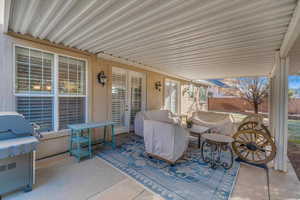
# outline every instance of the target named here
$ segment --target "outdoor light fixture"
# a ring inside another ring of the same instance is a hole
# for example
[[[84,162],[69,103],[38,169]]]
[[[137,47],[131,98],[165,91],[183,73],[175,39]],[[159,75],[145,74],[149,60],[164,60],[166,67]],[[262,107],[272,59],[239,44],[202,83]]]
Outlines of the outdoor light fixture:
[[[158,82],[155,82],[155,88],[156,90],[161,91],[161,88],[162,86],[160,81],[156,81]]]
[[[98,73],[97,78],[99,83],[103,85],[104,86],[107,81],[107,77],[104,73],[104,71],[100,71],[102,72]]]

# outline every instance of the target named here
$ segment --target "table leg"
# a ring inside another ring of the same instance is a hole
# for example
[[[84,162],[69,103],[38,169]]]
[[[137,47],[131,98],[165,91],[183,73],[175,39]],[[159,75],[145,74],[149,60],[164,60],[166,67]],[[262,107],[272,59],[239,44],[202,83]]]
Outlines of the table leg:
[[[225,161],[221,163],[223,164],[221,164],[224,168],[225,169],[230,169],[233,165],[233,154],[232,149],[229,144],[227,144],[223,146],[224,152],[228,151],[230,155],[229,161],[227,162]]]
[[[210,164],[211,168],[215,169],[213,168],[215,168],[215,164],[214,149],[214,144],[210,144],[211,146],[210,147],[210,151],[211,157]]]
[[[209,143],[205,140],[204,140],[201,147],[201,156],[204,162],[207,163],[211,162],[211,157],[210,159],[207,155],[206,157],[206,153],[208,154],[211,152],[208,152],[211,148]],[[203,152],[206,150],[203,148],[207,147],[208,147],[208,148],[207,152]]]
[[[72,152],[73,144],[72,140],[74,132],[75,131],[71,130],[70,141],[69,152],[70,156],[72,156]]]
[[[114,150],[116,145],[115,144],[115,134],[114,125],[111,126],[112,134],[112,147]]]
[[[221,144],[216,144],[216,151],[217,149],[216,156],[217,156],[216,159],[216,164],[219,165],[221,164]]]
[[[104,126],[104,144],[106,141],[106,128],[108,127]]]
[[[76,139],[77,149],[77,153],[78,155],[81,149],[80,142],[80,132],[78,131],[76,131]],[[77,157],[78,162],[80,162],[80,156],[79,155],[75,156]]]
[[[92,136],[91,131],[91,129],[88,129],[89,145],[88,143],[89,153],[90,158],[92,158],[92,141],[91,134]]]

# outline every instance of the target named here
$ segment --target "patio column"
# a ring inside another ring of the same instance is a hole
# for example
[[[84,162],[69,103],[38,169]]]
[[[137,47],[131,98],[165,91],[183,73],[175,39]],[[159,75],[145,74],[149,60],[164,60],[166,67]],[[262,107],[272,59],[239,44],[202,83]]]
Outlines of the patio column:
[[[271,78],[270,85],[270,91],[271,93],[270,98],[272,98],[270,101],[271,105],[270,106],[271,110],[270,111],[270,125],[271,131],[275,137],[275,141],[277,149],[277,154],[276,154],[274,166],[275,170],[287,171],[287,156],[288,134],[288,129],[287,125],[288,117],[288,81],[289,57],[281,58],[278,51],[276,55],[274,70]]]

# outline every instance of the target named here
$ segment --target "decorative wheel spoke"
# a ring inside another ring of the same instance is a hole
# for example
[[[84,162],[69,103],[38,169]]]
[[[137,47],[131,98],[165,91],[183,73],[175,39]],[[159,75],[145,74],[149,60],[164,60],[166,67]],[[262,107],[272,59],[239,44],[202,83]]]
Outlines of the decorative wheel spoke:
[[[246,141],[235,140],[235,142],[241,144],[245,144]]]
[[[244,134],[243,136],[245,137],[247,142],[250,142],[251,140],[252,139],[248,137],[248,134]]]
[[[236,133],[235,133],[233,137],[235,140],[232,144],[233,149],[236,154],[242,159],[246,161],[258,164],[261,164],[266,163],[270,161],[275,157],[276,151],[276,147],[273,141],[268,132],[264,130],[266,129],[255,130],[259,128],[253,123],[249,123],[246,127],[247,128],[243,127]],[[254,129],[248,129],[249,124],[251,124],[251,127],[254,127]]]
[[[258,159],[261,160],[262,160],[262,158],[260,154],[256,151],[255,153]]]
[[[251,152],[247,151],[245,157],[246,159],[250,153]]]

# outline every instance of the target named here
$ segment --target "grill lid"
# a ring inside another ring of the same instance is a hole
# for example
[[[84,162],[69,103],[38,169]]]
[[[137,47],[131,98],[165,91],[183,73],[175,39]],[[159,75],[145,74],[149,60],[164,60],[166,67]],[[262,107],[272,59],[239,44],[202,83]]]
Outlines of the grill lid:
[[[12,139],[13,138],[24,137],[33,135],[33,128],[29,122],[30,121],[25,120],[25,118],[21,115],[17,113],[0,113],[0,140]]]

